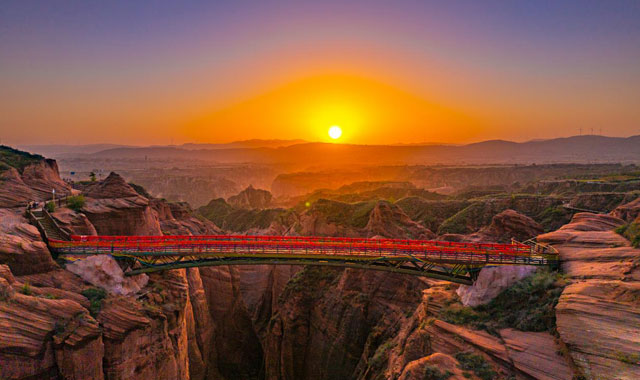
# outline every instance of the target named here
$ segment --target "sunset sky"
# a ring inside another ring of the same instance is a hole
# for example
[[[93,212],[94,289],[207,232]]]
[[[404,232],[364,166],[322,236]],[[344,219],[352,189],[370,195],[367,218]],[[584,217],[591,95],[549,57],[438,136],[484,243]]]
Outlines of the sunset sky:
[[[257,138],[329,141],[328,127],[340,124],[344,133],[339,141],[361,144],[437,142],[463,143],[498,138],[518,141],[573,135],[593,131],[616,136],[640,135],[640,1],[331,1],[182,1],[22,1],[3,1],[0,7],[0,139],[4,144],[87,143],[164,144],[190,142],[223,142]]]

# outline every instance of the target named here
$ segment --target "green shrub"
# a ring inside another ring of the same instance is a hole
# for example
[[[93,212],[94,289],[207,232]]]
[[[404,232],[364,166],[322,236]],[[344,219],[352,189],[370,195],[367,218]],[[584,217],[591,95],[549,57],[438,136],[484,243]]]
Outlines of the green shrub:
[[[55,205],[53,201],[50,201],[45,204],[45,208],[47,212],[52,213],[55,211]]]
[[[106,290],[99,288],[92,287],[94,288],[87,288],[80,293],[90,301],[89,313],[90,311],[91,316],[96,317],[99,313],[101,309],[103,300],[106,296]]]
[[[424,373],[422,379],[427,380],[445,380],[450,378],[453,374],[449,371],[442,372],[435,366],[427,364],[424,368]]]
[[[152,198],[152,197],[143,186],[133,183],[129,182],[128,184],[140,195],[144,197],[149,199]]]
[[[29,282],[25,282],[22,287],[21,286],[20,292],[25,295],[32,295],[32,290]]]
[[[639,365],[640,363],[640,352],[636,353],[630,353],[616,352],[615,357],[620,361],[624,363],[635,365]]]
[[[459,368],[472,371],[479,377],[483,380],[492,380],[496,377],[497,373],[493,369],[489,363],[481,355],[470,353],[460,352],[455,355],[455,357],[460,364]]]
[[[79,195],[77,196],[72,196],[67,198],[67,204],[69,208],[75,211],[79,211],[84,207],[85,203],[85,199],[83,195]]]
[[[620,226],[614,231],[628,239],[631,243],[633,247],[638,248],[640,247],[640,223],[633,222],[628,224]]]
[[[15,149],[4,145],[0,145],[0,172],[1,172],[10,168],[15,168],[18,172],[22,173],[25,167],[38,162],[44,160],[44,157]]]
[[[536,273],[518,282],[501,293],[489,303],[475,308],[465,307],[458,303],[451,304],[442,308],[440,312],[440,318],[450,323],[461,325],[468,325],[477,329],[483,329],[495,335],[500,328],[509,327],[524,331],[533,331],[537,332],[546,331],[552,332],[555,328],[555,307],[563,290],[566,285],[564,280],[560,274],[546,270],[538,270]]]
[[[393,342],[391,340],[387,340],[386,342],[379,346],[373,356],[369,361],[369,366],[373,368],[382,368],[386,360],[388,360],[389,352],[394,346]]]

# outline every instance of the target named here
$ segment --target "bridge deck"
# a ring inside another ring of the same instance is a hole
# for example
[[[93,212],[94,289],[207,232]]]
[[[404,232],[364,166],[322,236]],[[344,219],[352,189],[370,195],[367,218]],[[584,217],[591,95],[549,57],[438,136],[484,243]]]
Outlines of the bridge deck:
[[[240,264],[296,264],[329,265],[374,269],[413,274],[471,284],[481,267],[488,265],[553,265],[557,260],[557,254],[536,246],[518,243],[510,244],[466,243],[420,240],[312,237],[212,235],[208,236],[71,236],[71,241],[49,240],[49,246],[54,252],[71,260],[83,255],[94,254],[108,254],[118,258],[137,262],[142,265],[127,274],[133,274],[196,266]]]

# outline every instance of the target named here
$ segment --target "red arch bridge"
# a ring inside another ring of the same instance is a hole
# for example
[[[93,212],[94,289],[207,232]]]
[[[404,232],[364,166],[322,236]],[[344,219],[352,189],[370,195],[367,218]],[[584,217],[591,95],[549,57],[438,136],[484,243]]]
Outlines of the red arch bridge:
[[[68,240],[47,239],[49,247],[57,255],[67,260],[76,260],[86,255],[107,254],[126,264],[126,274],[130,275],[182,268],[205,266],[277,264],[298,265],[319,265],[371,269],[422,276],[471,285],[477,278],[480,269],[486,266],[519,265],[554,266],[558,261],[557,252],[551,247],[532,242],[505,244],[479,243],[467,243],[420,240],[314,237],[215,235],[211,236],[70,236]]]

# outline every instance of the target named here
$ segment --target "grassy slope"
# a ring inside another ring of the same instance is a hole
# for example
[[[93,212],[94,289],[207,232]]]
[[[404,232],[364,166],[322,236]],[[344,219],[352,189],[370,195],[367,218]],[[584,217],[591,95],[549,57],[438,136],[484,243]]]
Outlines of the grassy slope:
[[[0,172],[7,170],[11,167],[17,169],[21,174],[25,167],[31,164],[44,160],[44,157],[17,150],[7,146],[0,146]]]

